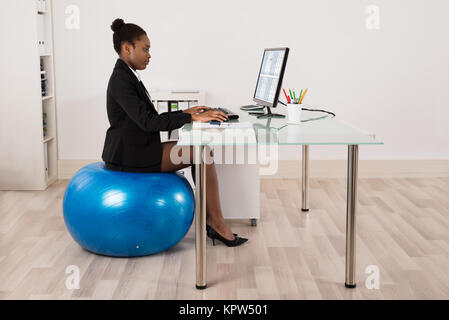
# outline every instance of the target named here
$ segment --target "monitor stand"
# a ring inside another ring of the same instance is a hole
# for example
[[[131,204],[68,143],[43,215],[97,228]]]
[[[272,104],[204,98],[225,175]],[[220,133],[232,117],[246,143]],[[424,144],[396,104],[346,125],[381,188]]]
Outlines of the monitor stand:
[[[258,119],[271,118],[284,118],[287,116],[279,114],[275,114],[271,112],[271,108],[269,107],[268,107],[267,108],[268,113],[266,114],[258,115],[257,117]]]

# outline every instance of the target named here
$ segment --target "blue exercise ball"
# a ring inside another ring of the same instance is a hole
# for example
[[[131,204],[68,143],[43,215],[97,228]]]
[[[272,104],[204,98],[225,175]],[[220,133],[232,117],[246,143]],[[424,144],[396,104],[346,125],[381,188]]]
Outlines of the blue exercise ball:
[[[132,173],[107,170],[102,162],[87,165],[78,171],[68,184],[63,201],[63,210],[65,223],[71,235],[80,246],[92,252],[106,256],[129,257],[142,256],[161,252],[176,245],[186,234],[190,228],[193,220],[195,208],[194,194],[190,185],[183,175],[176,173]]]

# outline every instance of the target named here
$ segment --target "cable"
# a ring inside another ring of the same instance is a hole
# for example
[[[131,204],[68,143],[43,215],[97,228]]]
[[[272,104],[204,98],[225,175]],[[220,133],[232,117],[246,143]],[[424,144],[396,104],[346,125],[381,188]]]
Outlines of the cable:
[[[314,109],[302,108],[302,110],[307,111],[319,112],[323,112],[331,115],[334,117],[336,117],[335,113],[328,111],[320,109]]]
[[[287,104],[286,104],[280,100],[278,100],[278,102],[285,106],[287,106]]]
[[[318,112],[322,112],[332,115],[334,117],[336,117],[336,114],[332,112],[321,109],[314,109],[302,108],[302,110],[307,111]],[[286,106],[288,105],[286,104],[280,100],[278,102],[283,105]]]

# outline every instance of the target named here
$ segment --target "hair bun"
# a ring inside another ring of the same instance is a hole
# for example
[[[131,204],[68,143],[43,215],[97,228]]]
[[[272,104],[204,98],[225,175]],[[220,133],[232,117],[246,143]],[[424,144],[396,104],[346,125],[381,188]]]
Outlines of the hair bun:
[[[118,18],[114,20],[111,26],[112,31],[117,32],[121,31],[120,30],[125,24],[124,20],[120,18]]]

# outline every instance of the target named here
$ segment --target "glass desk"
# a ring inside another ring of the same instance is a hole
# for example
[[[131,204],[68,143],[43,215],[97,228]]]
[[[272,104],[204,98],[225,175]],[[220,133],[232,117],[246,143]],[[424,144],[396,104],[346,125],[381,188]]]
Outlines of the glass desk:
[[[296,145],[302,147],[302,212],[309,212],[309,145],[348,145],[348,151],[346,223],[346,247],[345,286],[349,288],[355,288],[355,246],[357,190],[358,160],[359,145],[380,145],[384,143],[379,141],[374,134],[369,133],[341,121],[337,118],[322,112],[302,111],[300,124],[287,124],[287,118],[258,119],[244,111],[226,107],[240,115],[240,120],[230,122],[249,123],[249,128],[223,128],[203,129],[193,128],[192,123],[185,125],[180,131],[177,146],[193,146],[195,150],[196,182],[195,192],[196,202],[195,222],[196,242],[196,288],[201,289],[207,288],[206,273],[206,207],[205,184],[206,180],[205,151],[208,147],[227,146],[267,146]],[[274,110],[278,113],[286,115],[286,107],[279,107]]]

